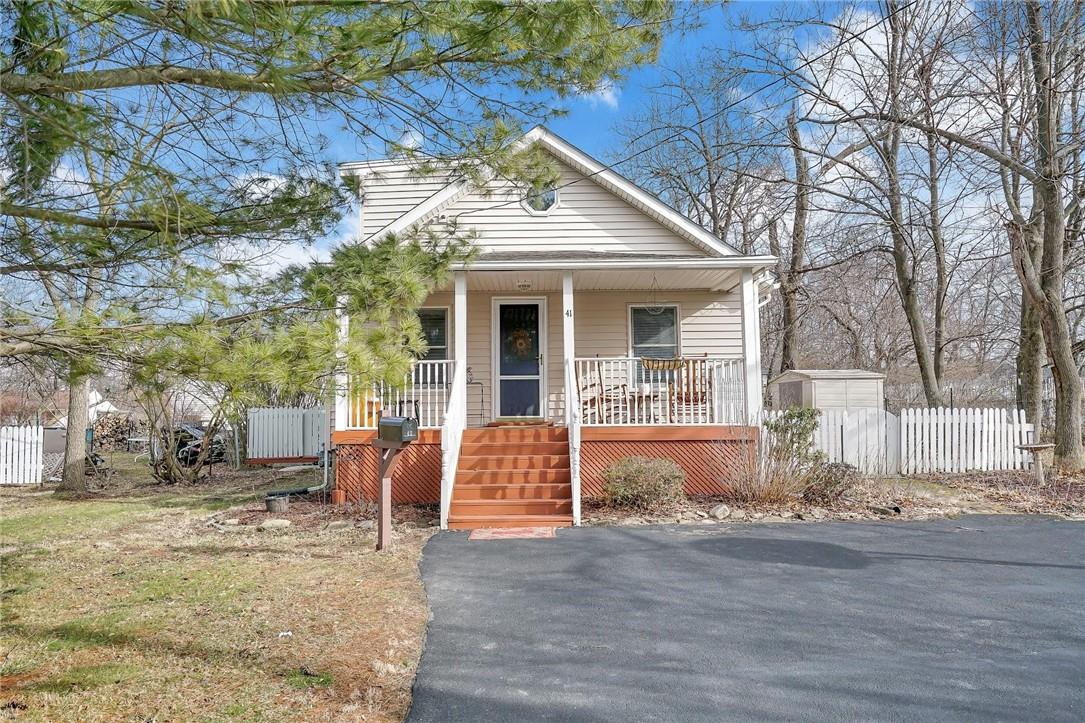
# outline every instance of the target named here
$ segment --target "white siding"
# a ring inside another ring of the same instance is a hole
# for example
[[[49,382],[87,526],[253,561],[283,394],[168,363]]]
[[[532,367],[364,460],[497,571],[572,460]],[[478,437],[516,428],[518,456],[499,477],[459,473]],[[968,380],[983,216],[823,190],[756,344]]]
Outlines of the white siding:
[[[364,202],[362,208],[362,219],[361,232],[363,238],[367,238],[447,186],[448,180],[447,174],[439,173],[422,175],[404,166],[398,166],[368,171],[364,179]]]
[[[708,292],[666,292],[666,302],[679,304],[681,322],[680,337],[682,354],[739,357],[741,353],[741,317],[740,300],[737,294],[716,294]],[[576,357],[623,357],[629,354],[629,305],[644,302],[648,297],[648,291],[574,292],[576,349]],[[515,299],[517,294],[470,291],[468,295],[468,362],[474,383],[468,386],[468,425],[486,424],[493,419],[492,310],[494,296]],[[523,294],[527,298],[546,297],[547,345],[544,361],[547,367],[548,399],[547,407],[550,418],[560,422],[564,419],[563,396],[563,341],[561,293]],[[451,293],[439,291],[428,298],[424,306],[453,306]],[[451,316],[455,311],[450,308],[450,335],[454,327]],[[455,342],[450,338],[450,350]]]
[[[478,234],[478,245],[485,251],[569,251],[645,253],[669,255],[705,255],[702,250],[568,166],[559,165],[561,174],[558,205],[545,215],[530,214],[520,203],[522,190],[510,182],[500,179],[491,182],[484,191],[472,191],[440,213],[448,220],[458,220],[461,230],[475,230]],[[402,165],[367,171],[364,181],[365,192],[361,227],[363,238],[367,238],[447,186],[447,174],[421,175]]]
[[[491,183],[485,192],[472,192],[450,206],[445,213],[449,220],[458,219],[461,228],[477,230],[479,244],[485,251],[607,251],[689,255],[705,255],[701,250],[568,166],[560,165],[561,173],[558,204],[544,216],[531,214],[519,203],[523,192],[508,181],[499,180]]]

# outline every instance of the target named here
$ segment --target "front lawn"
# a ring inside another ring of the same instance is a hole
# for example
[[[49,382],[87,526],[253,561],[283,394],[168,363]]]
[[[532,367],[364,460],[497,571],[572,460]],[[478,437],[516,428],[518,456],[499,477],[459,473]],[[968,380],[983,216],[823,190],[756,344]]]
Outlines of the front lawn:
[[[421,546],[430,533],[425,524],[398,526],[392,553],[373,553],[373,532],[343,523],[328,528],[322,512],[284,530],[260,531],[253,524],[208,524],[209,517],[255,516],[261,490],[298,486],[299,479],[276,478],[267,470],[216,473],[218,480],[195,489],[169,489],[152,485],[131,458],[118,455],[112,463],[122,471],[102,492],[81,500],[61,500],[46,489],[0,489],[0,546],[3,581],[0,629],[0,717],[48,721],[179,720],[400,720],[406,712],[428,612],[417,568]]]

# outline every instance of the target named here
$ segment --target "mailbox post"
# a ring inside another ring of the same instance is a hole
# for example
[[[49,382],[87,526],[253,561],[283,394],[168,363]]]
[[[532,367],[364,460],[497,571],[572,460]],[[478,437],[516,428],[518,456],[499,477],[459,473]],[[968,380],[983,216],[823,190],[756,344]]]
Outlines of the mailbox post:
[[[388,549],[391,543],[391,487],[392,475],[397,462],[399,453],[418,437],[417,420],[409,417],[381,417],[378,422],[378,431],[372,446],[378,450],[381,457],[379,476],[377,542],[376,547],[378,551]]]

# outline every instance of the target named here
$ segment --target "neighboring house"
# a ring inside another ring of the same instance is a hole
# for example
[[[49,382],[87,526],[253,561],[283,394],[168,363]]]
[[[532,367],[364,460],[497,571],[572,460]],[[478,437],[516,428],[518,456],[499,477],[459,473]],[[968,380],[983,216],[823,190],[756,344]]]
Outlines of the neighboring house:
[[[422,433],[406,452],[393,481],[394,501],[441,503],[441,525],[455,528],[579,524],[581,498],[600,494],[604,469],[626,455],[671,458],[685,469],[690,494],[713,494],[750,458],[762,396],[758,312],[773,257],[746,256],[580,150],[540,127],[525,135],[524,143],[536,142],[558,162],[562,175],[556,187],[529,192],[506,180],[492,179],[481,188],[445,177],[418,177],[403,160],[342,164],[341,173],[359,178],[362,234],[369,239],[419,226],[456,222],[461,231],[474,230],[481,255],[466,268],[456,268],[454,283],[432,294],[419,311],[430,349],[406,381],[406,389],[352,388],[341,378],[332,439],[338,449],[337,485],[350,499],[371,498],[376,492],[377,454],[370,446],[378,413],[418,412]]]

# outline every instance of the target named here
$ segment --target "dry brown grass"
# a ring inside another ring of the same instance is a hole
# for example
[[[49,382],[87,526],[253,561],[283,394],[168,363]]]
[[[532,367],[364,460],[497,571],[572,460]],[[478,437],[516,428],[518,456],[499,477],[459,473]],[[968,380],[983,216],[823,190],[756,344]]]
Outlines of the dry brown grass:
[[[406,712],[428,613],[416,565],[429,529],[421,525],[400,525],[392,552],[374,553],[372,532],[353,528],[331,532],[321,524],[299,524],[283,532],[259,532],[253,526],[213,527],[206,520],[217,509],[221,517],[240,516],[231,508],[253,511],[252,494],[286,485],[265,470],[226,475],[201,488],[163,489],[120,476],[101,494],[74,502],[32,490],[5,490],[0,496],[0,545],[3,549],[3,603],[0,630],[0,717],[49,721],[180,720],[400,720]],[[302,504],[296,512],[310,516],[316,513]]]

